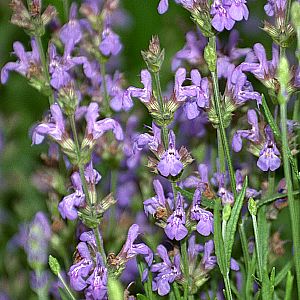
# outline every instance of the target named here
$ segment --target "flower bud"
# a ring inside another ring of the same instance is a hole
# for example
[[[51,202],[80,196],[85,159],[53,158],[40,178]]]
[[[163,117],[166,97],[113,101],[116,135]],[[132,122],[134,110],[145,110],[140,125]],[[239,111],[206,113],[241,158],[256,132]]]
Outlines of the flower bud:
[[[144,51],[141,51],[142,56],[149,70],[150,71],[154,73],[159,72],[161,68],[162,64],[164,60],[164,49],[161,50],[158,36],[153,36],[149,44],[149,49]]]
[[[251,197],[248,202],[248,209],[250,213],[252,216],[256,216],[257,212],[257,204],[255,200]]]
[[[49,266],[54,275],[58,275],[60,271],[60,265],[57,259],[51,255],[49,255],[49,261],[48,259]]]

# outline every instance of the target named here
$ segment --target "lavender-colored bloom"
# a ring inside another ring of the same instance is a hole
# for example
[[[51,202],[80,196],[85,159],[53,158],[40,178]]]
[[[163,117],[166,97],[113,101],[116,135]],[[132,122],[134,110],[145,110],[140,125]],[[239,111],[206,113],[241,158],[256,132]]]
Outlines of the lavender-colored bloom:
[[[214,244],[213,240],[210,240],[206,242],[204,246],[204,253],[201,262],[205,270],[209,270],[213,269],[216,265],[217,264],[217,260],[216,256],[212,256],[212,254],[214,250]]]
[[[101,176],[98,171],[93,168],[93,164],[91,160],[90,163],[87,164],[85,168],[84,174],[88,184],[93,185],[97,185],[100,180],[101,180]]]
[[[157,166],[157,168],[161,175],[165,176],[166,177],[170,175],[172,176],[176,176],[180,174],[180,173],[183,169],[183,165],[181,161],[180,162],[180,157],[178,152],[175,147],[175,135],[173,131],[170,131],[169,136],[169,146],[162,156],[161,155],[160,161]]]
[[[73,68],[78,65],[83,65],[84,74],[89,78],[91,78],[93,74],[92,73],[92,69],[86,57],[82,56],[76,57],[72,57],[70,51],[74,50],[73,49],[65,47],[64,55],[61,58],[57,53],[56,47],[50,43],[48,53],[49,51],[49,58],[50,62],[49,65],[49,72],[51,76],[50,83],[52,87],[58,90],[63,87],[69,85],[73,79],[69,71]]]
[[[271,17],[272,16],[276,15],[279,11],[283,11],[282,12],[286,9],[286,0],[268,0],[267,4],[264,7],[264,9],[267,15]]]
[[[158,10],[159,14],[164,14],[168,9],[169,3],[168,5],[168,0],[160,0],[158,7]]]
[[[216,30],[220,32],[224,30],[225,29],[230,30],[234,27],[235,22],[232,18],[229,13],[230,6],[225,4],[224,2],[226,1],[222,0],[215,0],[213,4],[212,5],[211,12],[210,12],[213,17],[212,21],[212,25]]]
[[[129,87],[124,93],[123,96],[123,105],[127,110],[131,108],[133,105],[132,97],[136,97],[137,98],[141,101],[145,103],[149,102],[151,98],[152,94],[152,80],[150,72],[147,70],[142,70],[141,73],[141,81],[144,86],[144,88]]]
[[[235,68],[232,64],[230,67],[229,65],[227,84],[226,89],[226,93],[230,92],[229,93],[229,97],[233,98],[235,105],[239,106],[245,103],[246,101],[251,100],[256,100],[258,105],[262,104],[261,103],[261,95],[257,92],[254,91],[252,85],[247,79],[246,75],[242,72],[242,68],[243,67],[239,66]]]
[[[158,146],[162,143],[161,138],[161,130],[153,121],[152,123],[152,127],[150,128],[152,132],[152,134],[145,133],[139,135],[133,139],[133,154],[136,154],[137,151],[141,151],[143,149],[147,146],[148,146],[150,150],[154,151],[158,151]]]
[[[170,206],[171,202],[169,198],[167,199],[166,199],[163,188],[159,180],[158,181],[157,179],[153,181],[153,186],[156,193],[157,194],[153,197],[144,201],[144,210],[146,215],[150,214],[153,215],[156,213],[159,208],[166,208],[166,204]]]
[[[65,196],[58,206],[58,209],[61,215],[64,219],[66,218],[70,220],[74,220],[78,217],[78,213],[77,209],[84,204],[85,199],[85,195],[84,195],[79,173],[75,172],[76,173],[73,173],[71,177],[72,185],[75,191],[75,192],[67,196]]]
[[[168,238],[172,240],[174,239],[178,241],[183,239],[188,233],[188,231],[186,227],[185,226],[186,219],[185,218],[185,212],[183,206],[183,198],[180,193],[178,193],[177,200],[176,208],[172,215],[168,218],[166,227],[164,228],[165,232]]]
[[[137,224],[133,224],[129,229],[128,232],[127,239],[118,256],[123,262],[126,262],[131,259],[137,256],[138,255],[142,255],[149,267],[152,263],[153,259],[153,254],[150,248],[143,243],[134,244],[134,243],[137,238],[139,234],[139,227]]]
[[[207,43],[207,39],[201,34],[201,32],[196,33],[192,31],[191,31],[186,34],[186,43],[184,47],[179,51],[176,53],[172,61],[172,70],[176,70],[182,63],[183,61],[187,61],[189,64],[194,65],[200,65],[203,60],[203,52],[205,47]]]
[[[259,79],[263,81],[267,81],[272,79],[276,76],[279,59],[279,49],[277,45],[273,45],[272,50],[272,60],[268,61],[266,56],[266,52],[262,44],[256,43],[253,48],[253,53],[250,52],[247,56],[249,59],[246,58],[246,62],[242,63],[241,67],[243,71],[248,71],[250,72]],[[255,61],[253,63],[253,54]]]
[[[217,183],[219,189],[218,190],[217,194],[222,200],[223,205],[228,204],[233,204],[234,200],[234,198],[233,194],[226,189],[225,184],[225,178],[226,180],[225,174],[221,173],[216,173],[215,176]]]
[[[94,299],[101,300],[108,299],[107,296],[107,269],[104,264],[102,260],[101,255],[97,252],[97,257],[96,266],[93,271],[93,272],[90,276],[86,281],[86,283],[90,285],[88,287],[85,291],[85,295],[87,300],[96,300]]]
[[[36,272],[31,272],[30,275],[30,285],[31,289],[36,290],[40,290],[46,288],[46,287],[49,283],[50,276],[49,271],[43,271],[38,273]]]
[[[1,70],[1,83],[4,84],[7,82],[9,75],[9,71],[14,71],[19,73],[24,76],[30,77],[34,66],[37,70],[41,65],[38,48],[36,40],[32,37],[31,42],[32,51],[30,51],[26,52],[23,45],[19,42],[14,42],[13,46],[14,52],[13,52],[18,58],[19,59],[15,62],[10,62],[5,65],[4,66]]]
[[[71,287],[76,291],[80,291],[84,289],[87,285],[86,278],[92,269],[94,264],[91,258],[90,253],[87,246],[85,242],[80,242],[77,247],[77,249],[82,259],[77,263],[71,266],[71,267],[68,273],[70,280]]]
[[[191,210],[190,215],[191,220],[198,221],[196,228],[198,232],[199,233],[204,236],[209,236],[212,232],[213,234],[213,214],[210,212],[201,208],[200,206],[201,200],[201,191],[198,189],[196,189],[194,194],[192,206]]]
[[[34,144],[38,144],[42,143],[45,137],[49,136],[53,139],[58,142],[62,141],[63,137],[65,133],[65,124],[63,115],[61,110],[58,104],[56,103],[50,106],[51,116],[49,122],[45,123],[42,123],[36,126],[33,131],[32,138],[32,143]]]
[[[246,5],[247,1],[245,0],[232,0],[231,3],[231,5],[228,11],[231,18],[236,21],[240,21],[243,19],[247,20],[249,16],[249,12],[247,7]]]
[[[30,265],[39,265],[43,264],[43,265],[47,263],[48,255],[48,244],[50,240],[51,236],[51,229],[50,224],[46,215],[42,212],[38,212],[28,227],[28,233],[26,242],[24,246],[24,249],[27,255],[27,259]]]
[[[112,79],[109,75],[106,78],[106,84],[107,90],[111,98],[110,103],[110,107],[115,111],[119,111],[123,109],[126,111],[131,108],[128,106],[123,101],[123,97],[124,91],[122,88],[122,74],[116,71]]]
[[[76,19],[77,15],[77,5],[76,3],[72,3],[70,10],[69,17],[69,22],[64,25],[61,29],[59,34],[60,40],[64,43],[65,47],[65,51],[70,54],[73,50],[75,45],[79,43],[82,37],[82,34],[79,21]]]
[[[99,115],[99,111],[98,104],[94,102],[93,102],[89,104],[85,117],[87,122],[87,134],[92,136],[92,140],[96,140],[101,136],[107,131],[112,130],[117,140],[122,140],[123,138],[123,131],[119,123],[116,121],[110,118],[106,118],[102,120],[96,121]]]
[[[122,47],[119,36],[110,29],[109,27],[105,29],[102,34],[102,40],[99,46],[99,48],[102,54],[106,56],[110,56],[111,55],[115,56],[116,55],[121,51]]]
[[[257,115],[255,110],[251,109],[249,109],[247,115],[249,124],[252,125],[252,128],[248,130],[238,130],[234,135],[232,141],[232,147],[235,152],[237,152],[241,151],[242,147],[242,139],[246,139],[252,142],[257,143],[259,142],[259,136],[260,138],[259,131],[258,120]]]
[[[179,279],[181,275],[180,262],[180,254],[175,254],[173,262],[171,262],[166,249],[162,244],[157,247],[157,254],[161,257],[163,261],[159,263],[153,264],[151,267],[151,272],[158,274],[154,278],[152,283],[152,287],[153,291],[158,291],[159,296],[166,296],[170,291],[170,283],[173,283],[177,279]]]
[[[209,186],[208,171],[208,166],[205,164],[199,164],[198,169],[199,178],[198,176],[190,176],[186,179],[183,182],[183,186],[187,188],[196,188],[202,191],[206,190],[207,186]]]
[[[200,252],[201,252],[204,250],[204,246],[201,244],[196,244],[196,238],[195,234],[193,234],[189,237],[188,244],[188,258],[189,264],[192,264],[197,261],[197,258]]]
[[[279,157],[280,153],[275,143],[273,135],[271,128],[267,125],[265,129],[266,139],[266,140],[265,144],[263,148],[260,152],[258,161],[257,162],[257,166],[263,171],[267,171],[269,170],[274,171],[280,167],[281,161]]]

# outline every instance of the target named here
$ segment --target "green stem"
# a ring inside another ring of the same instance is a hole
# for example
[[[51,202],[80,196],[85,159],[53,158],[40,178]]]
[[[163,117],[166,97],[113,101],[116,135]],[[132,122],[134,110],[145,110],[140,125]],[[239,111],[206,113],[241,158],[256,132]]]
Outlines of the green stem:
[[[229,274],[227,273],[225,277],[222,278],[224,278],[225,288],[227,296],[227,300],[233,300],[231,289],[230,281],[229,278]]]
[[[221,174],[226,172],[226,165],[225,161],[224,150],[221,136],[220,129],[217,129],[217,136],[218,148],[218,152],[219,164]]]
[[[174,281],[173,286],[174,292],[176,300],[181,300],[181,297],[180,292],[178,286],[179,285],[175,282]]]
[[[188,261],[187,244],[187,238],[185,238],[181,243],[181,254],[183,267],[183,271],[185,279],[184,284],[184,295],[183,300],[187,300],[188,298],[189,277],[189,265]]]
[[[50,77],[48,67],[46,60],[44,49],[42,43],[41,37],[38,35],[36,35],[35,38],[37,43],[39,54],[41,61],[42,66],[44,75],[47,81],[49,88],[51,91],[51,92],[48,98],[50,107],[53,103],[54,105],[54,97],[51,86],[50,81]]]
[[[105,115],[105,116],[109,117],[111,114],[111,112],[109,104],[109,97],[107,89],[106,76],[106,63],[103,61],[100,62],[101,74],[102,79],[103,93],[104,93],[103,98],[103,104]]]
[[[161,86],[159,72],[154,72],[156,73],[153,73],[156,89],[157,94],[157,98],[159,106],[160,113],[162,117],[164,116],[165,112],[165,108],[164,103]],[[162,125],[162,138],[164,145],[165,149],[169,148],[168,147],[168,129],[166,125]]]
[[[253,227],[255,239],[255,244],[257,256],[258,264],[258,274],[261,284],[262,282],[262,277],[263,273],[262,268],[262,257],[260,252],[259,243],[258,229],[256,216],[254,215],[252,215]]]
[[[87,182],[84,173],[84,166],[81,162],[80,157],[80,149],[78,137],[76,129],[75,120],[74,114],[69,117],[72,133],[74,138],[76,150],[79,172],[87,204],[90,209],[90,214],[92,218],[94,215],[93,207],[94,203],[93,203],[91,198],[90,195]],[[106,262],[106,255],[104,249],[102,240],[98,226],[95,228],[93,228],[93,230],[95,237],[98,250],[101,254],[105,264]]]
[[[294,251],[294,260],[295,264],[296,274],[298,293],[298,297],[300,297],[300,254],[298,250],[300,249],[300,242],[299,221],[300,223],[299,212],[300,207],[299,205],[299,201],[295,201],[293,191],[293,186],[290,171],[290,166],[288,156],[289,147],[288,146],[287,118],[287,112],[286,108],[288,103],[285,100],[284,103],[280,105],[281,126],[283,147],[283,158],[284,174],[287,186],[288,200],[290,214],[291,220]]]
[[[64,279],[61,275],[62,274],[58,273],[58,277],[61,282],[63,285],[68,294],[72,300],[76,300],[76,299],[73,294],[67,283],[66,283]]]
[[[214,96],[214,102],[218,118],[219,124],[220,135],[222,142],[225,155],[227,162],[229,172],[232,191],[236,200],[236,196],[237,198],[236,185],[235,176],[233,166],[231,159],[229,147],[225,129],[224,123],[221,106],[222,105],[221,100],[218,81],[217,73],[217,69],[213,72],[211,72],[213,84]],[[213,46],[216,52],[216,37],[214,36],[209,38],[209,41]]]

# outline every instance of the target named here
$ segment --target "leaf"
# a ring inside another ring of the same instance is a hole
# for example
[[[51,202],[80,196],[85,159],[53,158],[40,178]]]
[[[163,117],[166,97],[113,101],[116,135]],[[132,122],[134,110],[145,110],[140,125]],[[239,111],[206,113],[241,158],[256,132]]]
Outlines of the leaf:
[[[214,235],[215,253],[217,257],[217,261],[221,272],[224,278],[228,272],[229,269],[226,264],[226,257],[223,239],[222,237],[221,222],[221,218],[220,214],[221,208],[221,201],[222,200],[218,199],[215,201],[214,216]]]
[[[248,183],[248,177],[246,177],[244,181],[242,189],[237,198],[232,209],[229,221],[228,222],[226,227],[225,242],[224,240],[225,247],[226,263],[228,270],[230,267],[230,262],[233,244],[239,218],[240,213],[242,208],[246,192],[246,190]]]
[[[293,265],[293,262],[291,261],[289,261],[280,271],[275,277],[274,285],[275,287],[279,285],[279,282],[280,284],[282,280],[286,278],[288,272],[289,272]]]
[[[289,271],[287,276],[286,283],[286,291],[284,300],[292,300],[292,296],[293,284],[294,277],[292,276],[291,271]]]
[[[215,200],[211,200],[202,195],[201,198],[201,205],[208,208],[213,209],[214,209],[215,205]],[[177,186],[176,185],[176,190],[182,194],[185,198],[191,202],[193,201],[193,195],[195,195],[191,192],[183,189]]]
[[[141,294],[137,294],[137,299],[140,300],[147,300],[149,299],[145,296]]]

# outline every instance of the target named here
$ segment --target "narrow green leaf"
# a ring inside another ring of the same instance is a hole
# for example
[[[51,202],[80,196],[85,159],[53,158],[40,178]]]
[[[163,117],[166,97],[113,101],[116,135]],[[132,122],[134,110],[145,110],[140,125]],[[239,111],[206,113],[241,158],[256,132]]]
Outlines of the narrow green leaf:
[[[293,282],[294,278],[291,273],[291,271],[289,271],[287,276],[286,283],[286,291],[284,300],[292,300],[292,294]]]
[[[225,278],[226,275],[229,269],[227,268],[226,261],[226,257],[224,244],[222,236],[221,223],[221,218],[220,214],[221,206],[221,201],[222,200],[218,199],[215,201],[214,216],[214,236],[215,252],[220,270],[224,278]]]
[[[202,195],[201,200],[201,205],[208,208],[213,209],[214,209],[215,205],[214,207],[215,200],[211,200]],[[177,186],[176,185],[176,190],[182,194],[187,200],[192,201],[193,199],[193,193],[189,191],[183,189]]]
[[[244,181],[242,189],[237,198],[232,209],[230,218],[227,224],[224,245],[225,243],[225,251],[227,268],[229,269],[230,267],[230,262],[233,244],[239,218],[240,213],[242,208],[248,183],[248,178],[246,177]]]
[[[145,296],[141,294],[137,294],[137,299],[140,300],[147,300],[149,299]]]
[[[288,272],[289,272],[293,265],[293,261],[290,260],[280,271],[276,276],[275,278],[274,285],[275,287],[279,285],[280,284],[282,280],[286,278]]]

